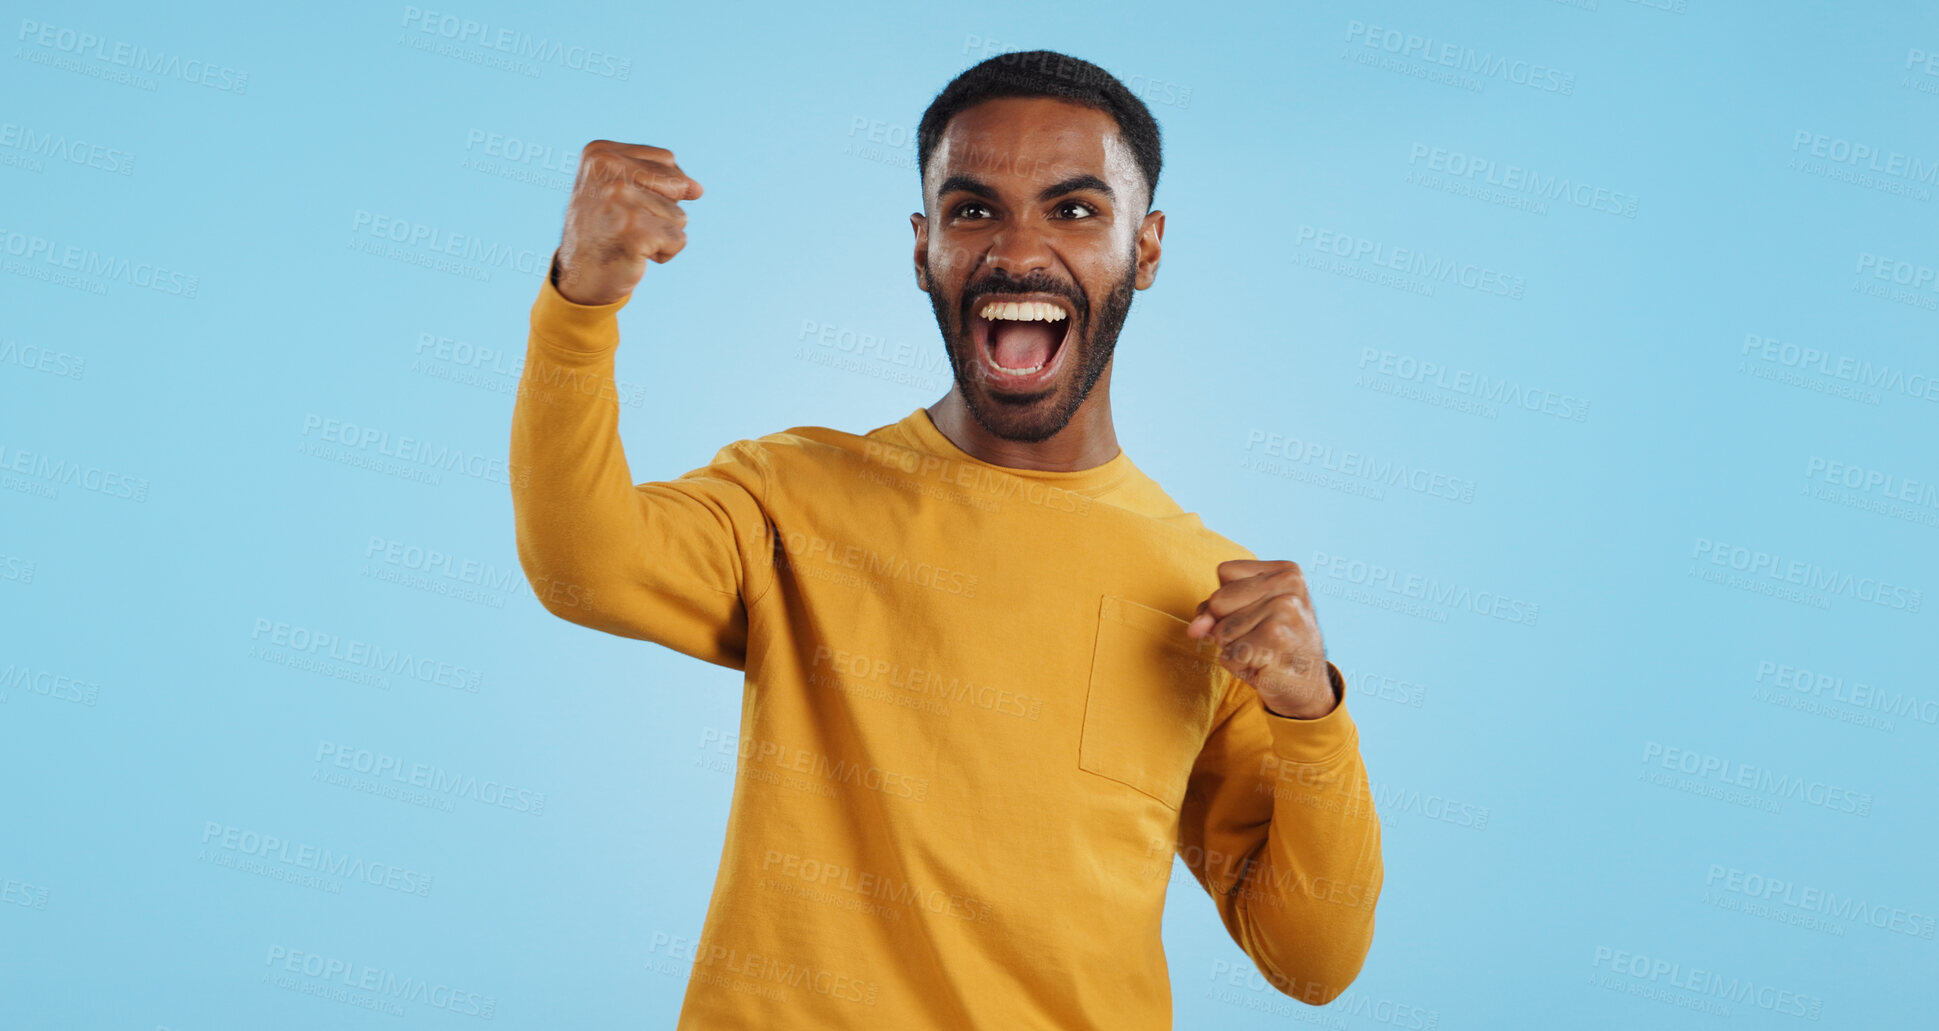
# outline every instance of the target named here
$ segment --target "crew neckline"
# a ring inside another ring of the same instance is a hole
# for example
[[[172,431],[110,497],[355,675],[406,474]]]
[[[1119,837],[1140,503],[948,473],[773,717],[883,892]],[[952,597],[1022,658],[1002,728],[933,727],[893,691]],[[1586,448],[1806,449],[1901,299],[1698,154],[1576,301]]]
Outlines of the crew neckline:
[[[1015,476],[1052,483],[1088,496],[1096,496],[1118,485],[1135,467],[1122,447],[1113,458],[1100,465],[1080,470],[1042,470],[1008,466],[987,462],[963,450],[945,435],[934,423],[926,408],[920,406],[898,423],[925,448],[945,457]]]

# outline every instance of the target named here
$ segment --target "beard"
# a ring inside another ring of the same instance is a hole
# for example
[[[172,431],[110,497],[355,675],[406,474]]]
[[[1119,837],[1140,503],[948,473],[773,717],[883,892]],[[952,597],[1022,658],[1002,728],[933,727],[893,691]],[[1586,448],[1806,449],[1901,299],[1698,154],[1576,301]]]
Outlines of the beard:
[[[1123,275],[1094,313],[1082,288],[1051,278],[1047,273],[1014,279],[1000,272],[967,284],[954,307],[933,288],[928,293],[952,368],[957,390],[975,421],[992,436],[1020,442],[1042,442],[1064,429],[1096,384],[1114,355],[1115,345],[1132,300],[1136,275],[1136,250],[1134,244]],[[1077,349],[1064,359],[1066,367],[1056,382],[1046,389],[1030,395],[998,395],[987,392],[975,375],[976,347],[969,328],[972,305],[979,296],[991,293],[1039,293],[1059,295],[1070,300],[1074,324],[1062,346]],[[924,280],[935,286],[924,254]]]

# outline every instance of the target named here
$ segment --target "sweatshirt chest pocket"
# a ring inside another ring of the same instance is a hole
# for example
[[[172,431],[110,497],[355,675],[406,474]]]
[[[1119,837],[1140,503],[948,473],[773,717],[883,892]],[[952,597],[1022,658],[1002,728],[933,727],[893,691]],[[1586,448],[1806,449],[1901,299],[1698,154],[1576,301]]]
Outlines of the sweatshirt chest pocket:
[[[1082,769],[1132,787],[1176,810],[1182,803],[1190,773],[1231,676],[1217,662],[1218,646],[1208,639],[1194,641],[1184,633],[1189,621],[1122,597],[1106,595],[1101,600],[1080,741],[1079,764]]]

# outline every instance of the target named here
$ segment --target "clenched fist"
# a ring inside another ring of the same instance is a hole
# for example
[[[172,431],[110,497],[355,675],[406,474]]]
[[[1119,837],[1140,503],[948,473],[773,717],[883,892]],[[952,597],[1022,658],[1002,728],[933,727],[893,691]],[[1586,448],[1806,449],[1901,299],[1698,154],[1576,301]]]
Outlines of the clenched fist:
[[[1312,719],[1329,714],[1337,704],[1327,666],[1324,646],[1303,574],[1296,562],[1241,560],[1221,561],[1215,570],[1222,585],[1200,604],[1185,633],[1194,638],[1211,637],[1222,645],[1219,664],[1254,688],[1269,712],[1289,718]]]
[[[584,147],[567,209],[556,284],[559,293],[576,304],[595,305],[614,303],[630,294],[644,275],[647,260],[664,263],[684,248],[687,217],[677,202],[700,198],[704,188],[679,169],[671,152],[659,147],[595,140]]]

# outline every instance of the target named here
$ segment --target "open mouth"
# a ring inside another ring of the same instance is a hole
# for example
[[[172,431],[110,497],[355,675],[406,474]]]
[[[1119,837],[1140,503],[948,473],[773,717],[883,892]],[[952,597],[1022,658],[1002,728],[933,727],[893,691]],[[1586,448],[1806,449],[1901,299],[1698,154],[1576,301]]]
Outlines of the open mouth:
[[[969,315],[970,333],[984,382],[993,393],[1020,393],[1032,391],[1051,382],[1059,371],[1073,322],[1069,308],[1062,300],[1016,299],[987,296],[979,299]]]

